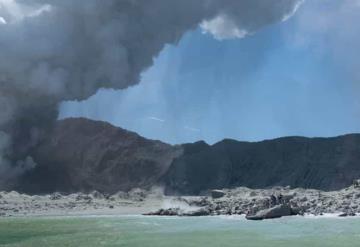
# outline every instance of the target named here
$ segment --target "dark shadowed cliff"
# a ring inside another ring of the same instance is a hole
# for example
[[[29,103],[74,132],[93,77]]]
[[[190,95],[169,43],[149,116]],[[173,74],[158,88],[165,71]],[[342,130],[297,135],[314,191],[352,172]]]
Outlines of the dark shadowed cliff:
[[[147,188],[157,184],[165,185],[167,193],[190,194],[197,194],[208,189],[239,186],[247,186],[253,188],[261,188],[278,185],[321,189],[328,190],[338,189],[348,186],[353,179],[360,178],[360,134],[354,134],[331,138],[318,138],[288,137],[258,142],[241,142],[233,140],[224,140],[211,146],[203,142],[173,146],[158,141],[148,140],[134,133],[118,128],[106,123],[84,119],[66,119],[58,122],[52,136],[48,137],[33,155],[38,166],[22,178],[19,184],[18,190],[33,193],[60,191],[68,192],[98,190],[111,193],[121,190],[129,190],[134,187]]]
[[[211,146],[201,142],[183,145],[185,153],[174,161],[164,178],[164,182],[167,186],[167,193],[196,194],[206,189],[240,186],[246,186],[252,188],[264,188],[278,185],[296,187],[313,188],[327,190],[334,190],[346,187],[355,179],[360,177],[360,134],[353,134],[330,138],[318,138],[288,137],[258,142],[240,142],[233,140],[224,140]]]

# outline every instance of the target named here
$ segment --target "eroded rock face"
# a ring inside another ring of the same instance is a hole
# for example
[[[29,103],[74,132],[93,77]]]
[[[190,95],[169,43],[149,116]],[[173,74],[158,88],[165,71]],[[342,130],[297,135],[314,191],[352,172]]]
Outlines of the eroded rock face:
[[[58,121],[53,133],[36,151],[34,157],[38,165],[35,169],[25,175],[17,189],[29,193],[48,193],[56,191],[69,192],[82,191],[89,192],[95,190],[103,192],[112,193],[119,191],[128,191],[134,188],[148,188],[157,183],[159,179],[168,169],[173,159],[182,153],[182,148],[178,146],[172,146],[158,141],[146,139],[134,133],[113,126],[107,123],[79,118]]]
[[[184,149],[184,154],[175,160],[164,177],[164,181],[167,186],[166,194],[174,194],[198,195],[203,191],[220,188],[229,188],[243,186],[254,188],[265,188],[273,186],[286,186],[327,190],[336,190],[344,188],[352,184],[353,180],[360,178],[360,134],[352,134],[331,138],[318,138],[288,137],[258,142],[241,142],[233,140],[224,140],[211,146],[203,142],[183,145]]]
[[[347,187],[355,180],[360,178],[360,135],[356,134],[330,138],[315,138],[289,137],[259,142],[240,142],[232,140],[225,140],[210,146],[204,142],[174,146],[159,141],[149,140],[134,133],[113,126],[107,123],[78,118],[58,121],[53,132],[32,155],[39,166],[26,174],[15,189],[27,193],[78,192],[90,192],[94,190],[111,194],[120,191],[127,192],[134,188],[146,189],[154,185],[162,185],[166,188],[165,192],[169,195],[198,195],[218,188],[232,188],[242,186],[253,188],[265,188],[273,186],[286,186],[327,190],[335,190]]]

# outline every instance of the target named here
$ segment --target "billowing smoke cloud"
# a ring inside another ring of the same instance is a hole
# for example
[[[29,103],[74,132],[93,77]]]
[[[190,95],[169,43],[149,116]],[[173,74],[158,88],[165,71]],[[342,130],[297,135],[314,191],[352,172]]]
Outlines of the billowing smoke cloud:
[[[43,137],[48,134],[52,124],[56,120],[58,104],[64,100],[82,100],[92,95],[100,88],[123,89],[139,82],[140,73],[146,68],[152,65],[153,59],[167,43],[176,43],[185,32],[195,28],[200,24],[203,29],[219,39],[241,37],[267,25],[285,19],[295,11],[301,0],[195,0],[88,0],[84,1],[64,0],[0,0],[0,164],[1,162],[0,179],[11,178],[10,174],[18,174],[19,172],[8,172],[10,166],[17,171],[25,171],[35,166],[31,154]]]

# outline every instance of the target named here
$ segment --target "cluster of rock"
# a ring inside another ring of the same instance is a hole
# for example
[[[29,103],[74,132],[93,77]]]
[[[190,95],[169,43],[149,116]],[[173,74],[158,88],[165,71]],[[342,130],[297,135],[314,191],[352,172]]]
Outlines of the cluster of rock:
[[[221,215],[245,215],[248,220],[258,220],[282,217],[283,216],[312,214],[310,215],[337,214],[340,216],[353,216],[360,212],[360,182],[356,181],[353,185],[345,189],[338,191],[325,192],[320,190],[294,189],[287,187],[276,187],[269,189],[251,189],[243,187],[232,189],[216,190],[211,192],[211,196],[191,197],[181,197],[176,200],[187,203],[192,210],[185,210],[177,207],[173,208],[163,209],[147,214],[148,215],[186,216]]]
[[[152,216],[207,216],[211,215],[209,210],[206,208],[200,208],[191,210],[187,210],[180,207],[174,207],[176,208],[160,209],[159,210],[152,212],[143,214],[143,215]]]
[[[122,209],[125,207],[139,207],[151,196],[157,196],[148,191],[146,191],[139,189],[134,189],[128,192],[124,192],[120,191],[112,195],[95,191],[87,194],[81,193],[64,194],[57,192],[47,195],[32,195],[22,194],[15,191],[9,192],[0,192],[0,216],[11,216],[34,215],[63,215],[71,213],[76,214],[91,214],[104,213],[108,214],[117,209]]]
[[[303,215],[308,214],[312,215],[335,214],[342,216],[353,216],[360,213],[360,181],[355,181],[353,185],[342,190],[328,192],[319,190],[284,187],[275,187],[268,189],[251,189],[244,187],[210,191],[207,196],[164,196],[161,189],[148,191],[140,189],[134,189],[128,192],[118,192],[112,195],[94,191],[88,194],[80,193],[67,194],[57,193],[46,195],[36,195],[32,196],[15,192],[0,192],[0,216],[45,215],[90,214],[140,214],[155,210],[145,215],[176,216],[201,216],[224,215],[245,215],[248,220],[259,220],[294,215]]]

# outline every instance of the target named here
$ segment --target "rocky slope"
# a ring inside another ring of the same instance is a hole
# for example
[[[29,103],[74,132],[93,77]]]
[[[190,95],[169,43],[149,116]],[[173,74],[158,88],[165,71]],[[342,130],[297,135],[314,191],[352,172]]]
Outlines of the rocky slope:
[[[104,122],[95,121],[79,118],[77,119],[68,119],[58,122],[53,133],[38,149],[34,155],[38,167],[28,173],[22,178],[17,190],[29,193],[47,193],[55,191],[67,192],[90,191],[95,189],[103,192],[112,193],[122,190],[127,191],[135,187],[148,188],[155,184],[168,169],[173,159],[182,153],[182,148],[178,146],[173,146],[157,141],[146,139],[134,133],[113,126]]]
[[[174,161],[164,178],[164,182],[167,186],[167,194],[198,194],[209,189],[224,188],[243,186],[254,188],[264,188],[272,186],[286,186],[319,189],[324,190],[337,190],[349,186],[353,180],[360,177],[360,134],[353,134],[330,138],[318,138],[288,137],[258,142],[241,142],[233,140],[224,140],[211,146],[203,142],[183,145],[185,153]]]
[[[211,189],[228,188],[243,186],[251,188],[264,188],[278,185],[326,190],[337,190],[349,186],[354,179],[360,178],[360,134],[355,134],[329,138],[317,138],[289,137],[259,142],[241,142],[233,140],[224,140],[213,145],[209,145],[203,142],[173,146],[157,141],[145,139],[134,133],[110,125],[106,123],[79,118],[59,121],[56,126],[53,135],[48,137],[33,155],[38,166],[24,176],[16,190],[28,193],[48,193],[56,191],[68,192],[89,191],[96,190],[108,193],[114,193],[120,190],[127,191],[136,187],[146,189],[157,184],[165,185],[166,194],[197,195]]]

